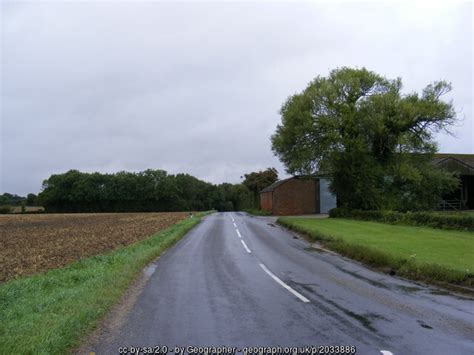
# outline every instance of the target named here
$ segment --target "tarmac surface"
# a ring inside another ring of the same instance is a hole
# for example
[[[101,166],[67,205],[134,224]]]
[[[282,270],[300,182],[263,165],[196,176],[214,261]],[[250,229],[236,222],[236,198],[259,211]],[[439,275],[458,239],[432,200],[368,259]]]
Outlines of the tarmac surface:
[[[171,353],[176,347],[199,346],[221,346],[234,347],[242,351],[245,347],[264,346],[355,346],[358,354],[474,354],[474,303],[471,299],[373,271],[359,264],[337,255],[312,248],[311,244],[295,234],[275,225],[273,218],[257,217],[235,213],[218,213],[208,216],[179,242],[145,270],[146,282],[123,313],[111,317],[120,317],[120,321],[108,321],[113,324],[100,332],[84,348],[99,354],[117,354],[120,347],[167,347]]]

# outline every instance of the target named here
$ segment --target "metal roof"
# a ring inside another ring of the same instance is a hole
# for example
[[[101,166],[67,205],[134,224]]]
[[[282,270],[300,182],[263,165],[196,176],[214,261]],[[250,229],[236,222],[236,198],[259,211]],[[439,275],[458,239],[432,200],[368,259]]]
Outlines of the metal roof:
[[[474,175],[474,154],[436,154],[432,162],[437,166],[449,171],[457,172],[461,175]]]
[[[444,153],[440,153],[438,154],[434,154],[434,158],[433,160],[436,165],[437,165],[448,159],[453,159],[458,161],[464,164],[469,166],[470,168],[474,169],[474,154],[454,154]]]
[[[271,192],[275,190],[278,187],[288,181],[296,177],[291,177],[286,179],[277,181],[268,186],[259,192],[262,193],[267,192]]]
[[[318,174],[314,175],[300,175],[294,176],[281,180],[275,182],[260,191],[260,193],[271,192],[278,188],[280,186],[289,181],[293,179],[314,179],[325,178],[330,177],[326,174]]]

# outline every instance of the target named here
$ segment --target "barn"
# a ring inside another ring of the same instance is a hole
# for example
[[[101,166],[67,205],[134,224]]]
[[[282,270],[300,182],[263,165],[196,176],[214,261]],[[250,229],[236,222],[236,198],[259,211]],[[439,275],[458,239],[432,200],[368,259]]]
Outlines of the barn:
[[[445,170],[457,173],[459,180],[459,188],[455,191],[447,196],[444,196],[437,209],[447,210],[474,209],[474,154],[435,154],[434,160],[434,164],[438,167]]]
[[[262,210],[270,211],[274,215],[294,215],[328,213],[330,209],[335,208],[337,204],[336,196],[329,191],[329,180],[327,176],[320,175],[318,176],[296,176],[276,182],[267,187],[260,192],[260,205]],[[439,205],[432,207],[442,210],[453,210],[474,209],[474,154],[435,154],[433,161],[434,165],[441,169],[456,173],[459,178],[459,188],[455,191],[443,198]]]
[[[297,215],[327,213],[331,209],[336,207],[336,197],[329,191],[329,179],[324,177],[304,176],[295,176],[274,183],[264,189],[260,193],[260,201],[261,209],[269,211],[274,215]]]

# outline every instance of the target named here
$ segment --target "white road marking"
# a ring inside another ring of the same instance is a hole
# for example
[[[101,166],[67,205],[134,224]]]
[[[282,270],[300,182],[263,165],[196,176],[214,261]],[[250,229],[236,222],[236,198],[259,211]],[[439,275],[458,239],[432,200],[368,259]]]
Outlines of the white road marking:
[[[381,355],[393,355],[393,353],[387,350],[381,350],[379,351],[383,354]]]
[[[273,279],[279,284],[286,289],[291,293],[302,301],[306,303],[307,303],[311,301],[298,292],[290,287],[270,271],[264,264],[260,263],[260,267]]]
[[[241,242],[247,252],[247,253],[251,253],[251,251],[243,240],[241,240]]]
[[[239,238],[243,238],[242,237],[238,229],[236,229],[236,232],[239,237]]]
[[[237,228],[237,224],[236,226],[235,222],[233,222],[234,227]]]

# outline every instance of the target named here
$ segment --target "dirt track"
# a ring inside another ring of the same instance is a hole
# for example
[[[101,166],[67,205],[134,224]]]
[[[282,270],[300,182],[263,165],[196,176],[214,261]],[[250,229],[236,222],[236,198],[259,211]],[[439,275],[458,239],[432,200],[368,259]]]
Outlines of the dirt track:
[[[187,213],[109,213],[105,214],[52,214],[30,215],[0,215],[0,262],[2,266],[0,270],[0,282],[19,276],[28,275],[63,266],[75,261],[92,255],[96,255],[143,239],[187,217]]]

